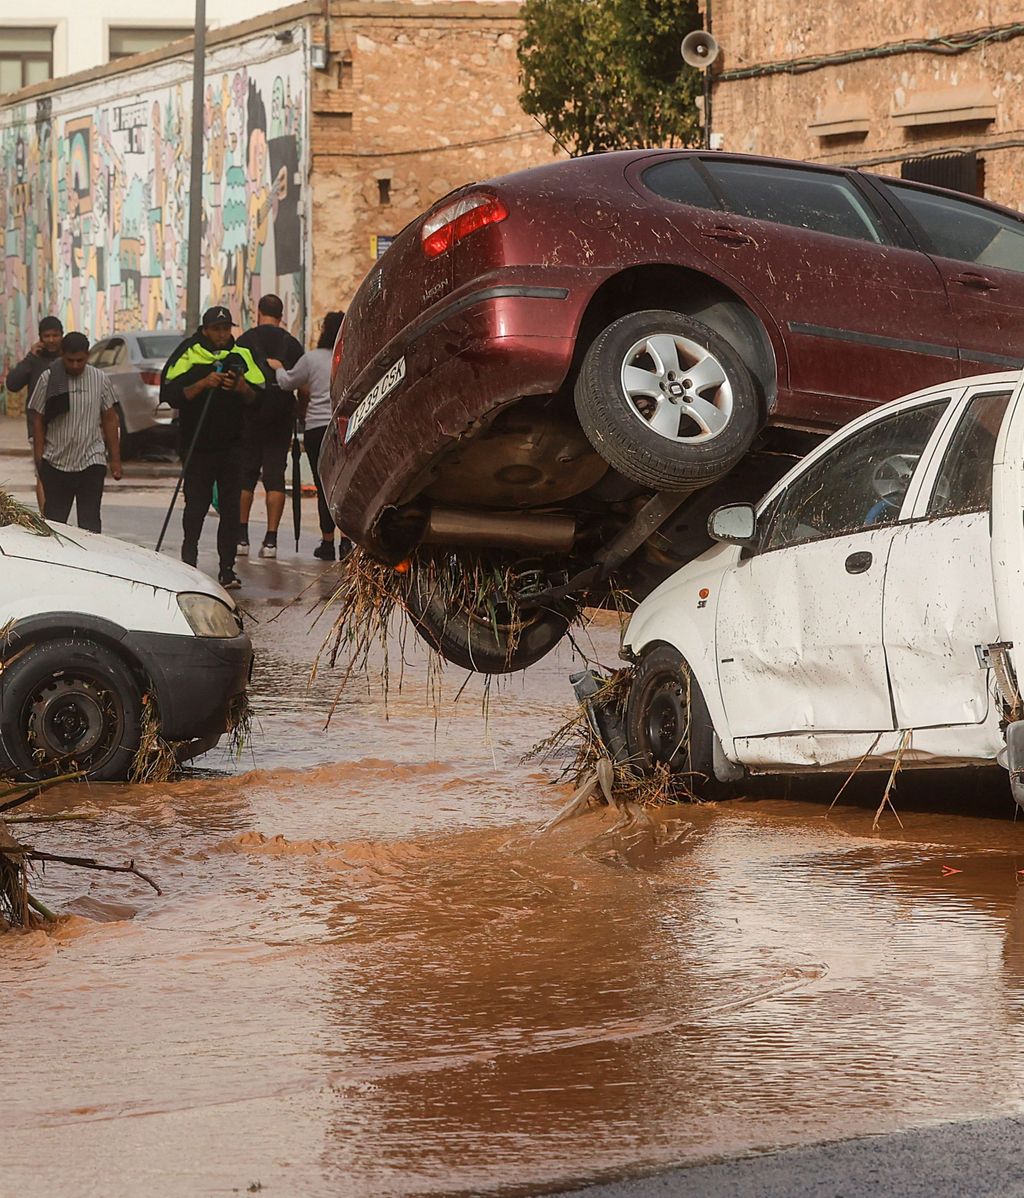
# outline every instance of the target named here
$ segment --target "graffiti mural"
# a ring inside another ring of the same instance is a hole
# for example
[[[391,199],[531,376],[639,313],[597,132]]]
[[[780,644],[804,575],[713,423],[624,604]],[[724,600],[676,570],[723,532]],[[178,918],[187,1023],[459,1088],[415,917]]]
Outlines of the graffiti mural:
[[[107,79],[104,96],[93,100],[96,84],[57,94],[63,110],[56,113],[53,97],[0,112],[0,227],[3,231],[2,370],[35,340],[38,317],[51,312],[93,339],[117,330],[184,327],[187,252],[191,84],[186,76],[157,87],[140,72]],[[208,63],[204,102],[202,304],[225,303],[244,327],[253,323],[259,297],[271,291],[283,297],[287,326],[302,337],[305,318],[305,53],[300,49],[273,56],[249,42],[220,50]]]

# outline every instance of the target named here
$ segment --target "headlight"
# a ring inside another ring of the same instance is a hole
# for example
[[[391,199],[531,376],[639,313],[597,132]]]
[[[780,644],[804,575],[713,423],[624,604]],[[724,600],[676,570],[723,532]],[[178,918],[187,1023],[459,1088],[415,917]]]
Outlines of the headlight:
[[[179,607],[196,635],[202,637],[231,638],[239,635],[242,631],[240,619],[230,607],[215,597],[200,593],[178,593],[177,598]]]

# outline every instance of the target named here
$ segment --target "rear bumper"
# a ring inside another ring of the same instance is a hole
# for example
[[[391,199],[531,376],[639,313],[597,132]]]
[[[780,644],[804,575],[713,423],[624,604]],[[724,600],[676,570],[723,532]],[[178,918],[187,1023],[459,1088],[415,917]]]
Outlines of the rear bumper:
[[[408,502],[423,485],[432,462],[456,441],[488,421],[502,406],[524,396],[556,393],[569,374],[580,308],[565,287],[504,286],[477,290],[454,299],[394,340],[380,367],[381,373],[402,355],[406,360],[405,378],[398,388],[384,399],[349,442],[344,441],[347,418],[376,378],[361,381],[343,398],[322,445],[319,468],[334,517],[347,536],[384,559],[395,556],[378,533],[378,520],[386,508]]]
[[[253,661],[252,644],[247,634],[225,639],[157,633],[130,632],[124,638],[124,645],[142,665],[151,681],[160,714],[162,736],[167,740],[180,741],[215,738],[227,731],[231,702],[246,690]]]

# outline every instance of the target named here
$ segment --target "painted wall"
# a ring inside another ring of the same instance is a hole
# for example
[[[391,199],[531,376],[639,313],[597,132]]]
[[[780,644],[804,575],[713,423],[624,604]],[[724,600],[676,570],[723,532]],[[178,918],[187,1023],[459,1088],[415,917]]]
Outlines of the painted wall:
[[[191,87],[189,62],[176,59],[62,92],[27,105],[0,110],[0,227],[3,233],[4,294],[0,300],[1,368],[6,368],[35,340],[37,319],[50,312],[94,339],[115,330],[183,327],[187,244]],[[305,37],[302,30],[283,54],[281,43],[266,35],[217,49],[208,59],[205,101],[203,303],[226,303],[244,326],[252,323],[259,296],[274,291],[284,299],[288,326],[302,337],[305,322],[306,186],[308,158]]]

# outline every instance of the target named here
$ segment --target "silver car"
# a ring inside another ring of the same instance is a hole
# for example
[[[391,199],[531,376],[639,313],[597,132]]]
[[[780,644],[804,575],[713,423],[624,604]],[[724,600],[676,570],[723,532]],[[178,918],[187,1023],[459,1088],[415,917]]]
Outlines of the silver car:
[[[106,373],[111,381],[118,399],[121,423],[122,456],[131,457],[146,443],[154,445],[173,445],[176,437],[175,414],[173,409],[159,402],[160,373],[166,361],[185,335],[181,332],[161,330],[120,333],[96,342],[90,351],[89,362]]]

